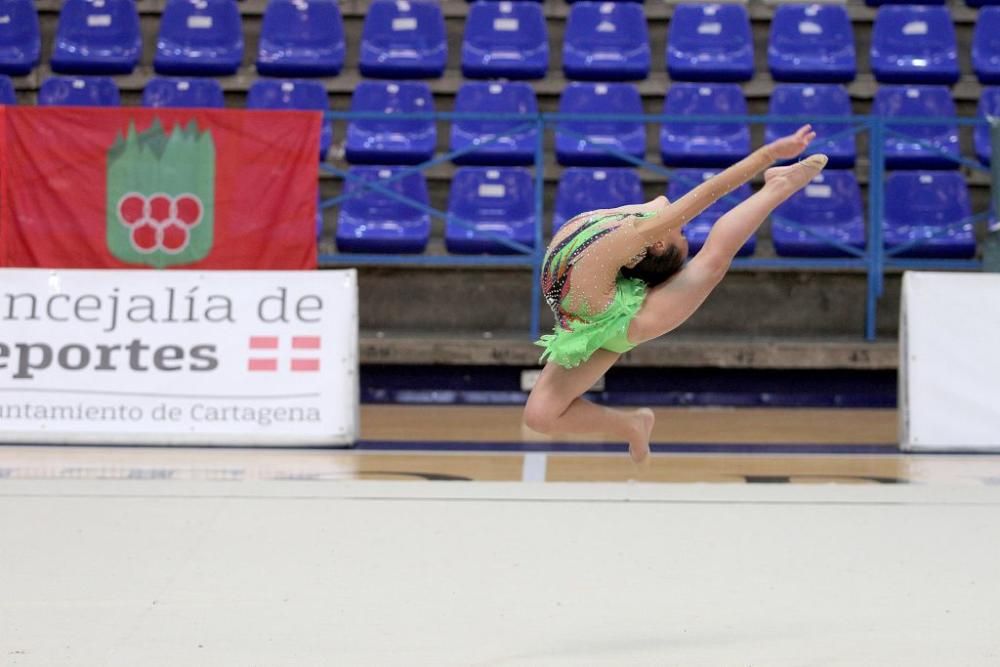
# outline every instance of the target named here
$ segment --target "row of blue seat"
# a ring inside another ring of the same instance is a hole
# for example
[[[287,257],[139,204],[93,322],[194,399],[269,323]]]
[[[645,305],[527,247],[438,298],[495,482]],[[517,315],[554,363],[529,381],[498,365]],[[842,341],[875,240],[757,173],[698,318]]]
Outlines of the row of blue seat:
[[[434,111],[432,92],[425,83],[362,81],[353,94],[351,111],[383,113],[383,118],[349,122],[345,147],[346,159],[353,164],[415,164],[432,158],[437,146],[436,124],[431,121],[393,119],[394,114]],[[946,169],[958,167],[959,137],[957,126],[945,119],[956,117],[955,105],[946,86],[886,86],[876,92],[872,113],[885,117],[925,117],[933,119],[922,125],[887,126],[893,133],[885,138],[886,166],[892,169]],[[556,130],[556,157],[566,166],[613,166],[630,164],[623,156],[645,159],[647,131],[641,122],[617,120],[563,122]],[[489,165],[529,165],[534,163],[537,129],[533,124],[503,119],[461,120],[451,123],[450,145],[456,164]],[[666,165],[697,167],[728,166],[751,151],[750,128],[742,123],[667,122],[660,129],[661,158]],[[676,83],[667,91],[663,113],[678,116],[747,115],[747,104],[738,84]],[[783,116],[851,116],[851,103],[846,89],[840,84],[778,84],[771,96],[769,114]],[[539,110],[532,86],[521,82],[467,82],[457,91],[455,112],[533,115]],[[643,114],[642,102],[636,87],[626,83],[572,83],[564,90],[558,111],[569,114]],[[328,96],[319,81],[261,79],[250,86],[248,108],[328,110]],[[150,81],[143,93],[143,105],[157,107],[223,107],[222,87],[213,79],[157,78]],[[53,77],[43,83],[38,96],[41,105],[118,105],[120,96],[113,81],[105,77]],[[831,168],[851,168],[856,162],[856,140],[850,123],[816,122],[818,138],[810,149],[828,154]],[[989,87],[980,96],[979,111],[981,117],[1000,115],[1000,87]],[[990,164],[991,146],[988,126],[977,126],[973,135],[977,157],[985,164]],[[795,124],[775,123],[765,127],[766,142],[795,131]],[[0,104],[16,102],[10,78],[0,77]],[[332,141],[332,124],[323,123],[321,155],[324,159]]]
[[[651,61],[647,24],[641,4],[579,1],[570,10],[563,43],[563,66],[567,78],[582,80],[638,80],[648,77]],[[879,8],[870,45],[872,69],[878,81],[900,83],[953,83],[960,77],[955,30],[946,6],[895,5]],[[671,79],[693,81],[746,81],[754,76],[753,43],[748,10],[740,4],[702,4],[678,4],[670,21],[666,59]],[[359,69],[364,76],[379,78],[425,78],[442,76],[448,56],[443,13],[436,1],[376,0],[368,9],[361,38]],[[775,7],[767,57],[772,76],[779,81],[851,81],[857,72],[853,30],[847,11],[842,5],[789,4]],[[467,78],[544,78],[549,65],[549,39],[541,6],[534,2],[474,2],[469,11],[462,48],[462,71]],[[342,70],[346,48],[342,18],[335,0],[270,0],[264,14],[257,65],[260,74],[275,76],[334,76]],[[222,75],[235,73],[242,61],[244,45],[237,0],[166,0],[153,65],[159,74]],[[57,73],[116,74],[132,72],[142,51],[138,14],[133,0],[67,0],[62,8],[50,65]],[[0,0],[0,65],[0,72],[22,76],[38,65],[40,53],[38,18],[31,0]],[[981,10],[972,45],[973,68],[983,83],[1000,83],[1000,6]]]
[[[166,0],[161,19],[153,64],[156,73],[171,75],[228,75],[236,73],[243,59],[244,41],[240,13],[236,0]],[[335,0],[270,0],[265,12],[257,60],[258,71],[263,75],[284,76],[335,76],[343,66],[345,47],[342,17]],[[66,0],[61,9],[50,64],[54,72],[73,74],[128,74],[137,66],[142,50],[138,10],[133,0]],[[26,75],[39,63],[41,46],[38,16],[32,0],[0,0],[0,72],[15,76]]]
[[[832,4],[787,4],[776,6],[770,28],[767,63],[773,78],[779,81],[848,82],[855,78],[857,70],[853,28],[845,6]],[[892,83],[954,83],[960,76],[955,29],[947,8],[938,6],[899,5],[882,7],[875,18],[871,40],[871,67],[877,81]],[[638,80],[648,77],[651,62],[647,23],[641,6],[635,4],[584,2],[573,5],[567,21],[563,49],[563,69],[568,78],[582,80]],[[747,81],[754,76],[753,39],[748,11],[743,5],[678,5],[670,22],[666,55],[667,69],[672,79],[682,81]],[[462,54],[463,73],[467,76],[534,78],[546,75],[548,38],[540,6],[529,3],[479,3],[470,8]],[[974,70],[983,83],[1000,83],[1000,7],[983,8],[976,23],[971,51]]]
[[[865,4],[872,7],[877,7],[883,5],[941,5],[946,4],[946,0],[865,0]],[[968,7],[975,8],[993,5],[1000,5],[1000,0],[963,0]],[[642,3],[646,0],[617,0],[632,2]],[[583,0],[565,0],[570,4],[582,1]],[[542,0],[531,0],[529,1],[542,2]],[[467,0],[470,2],[474,0]]]
[[[875,7],[883,5],[901,4],[920,5],[942,5],[946,4],[946,0],[865,0],[865,4],[869,6]],[[964,0],[966,5],[972,8],[976,8],[994,5],[1000,5],[1000,0]]]
[[[853,28],[845,6],[833,4],[786,4],[775,7],[768,44],[768,66],[774,80],[798,82],[850,82],[857,76],[857,64]],[[889,83],[955,83],[960,75],[955,29],[947,8],[937,6],[896,5],[879,9],[871,36],[871,69],[878,81]],[[563,44],[563,67],[567,78],[579,80],[640,80],[648,77],[651,60],[646,18],[640,4],[580,2],[570,9]],[[743,5],[678,5],[670,22],[666,53],[667,71],[677,81],[747,81],[754,77],[753,39],[748,11]],[[540,6],[530,3],[502,3],[478,2],[470,9],[462,51],[462,69],[466,77],[544,78],[548,65],[548,39]],[[983,83],[1000,83],[1000,7],[983,8],[976,23],[971,51],[974,71]],[[385,71],[365,72],[362,62],[362,72],[374,76],[407,77],[405,66]]]
[[[424,83],[362,81],[354,92],[351,111],[378,111],[386,115],[377,121],[356,121],[349,124],[346,143],[346,160],[356,164],[415,164],[432,158],[437,141],[435,124],[430,121],[394,121],[391,114],[434,110],[430,88]],[[956,107],[946,86],[885,85],[876,92],[872,113],[884,117],[928,117],[927,125],[890,126],[884,149],[888,169],[949,169],[958,167],[959,141],[957,126],[945,120],[956,116]],[[555,152],[560,164],[568,166],[617,166],[630,164],[626,156],[644,160],[646,152],[646,127],[639,121],[605,119],[564,122],[557,126]],[[705,167],[728,166],[751,151],[750,126],[741,123],[705,122],[691,123],[671,121],[660,127],[661,159],[669,166]],[[482,147],[454,158],[458,164],[532,164],[537,130],[512,120],[461,121],[452,124],[451,147],[454,152]],[[666,91],[663,114],[677,116],[747,115],[747,102],[738,84],[676,83]],[[771,115],[800,116],[851,116],[851,103],[846,89],[840,84],[778,84],[770,100]],[[629,83],[572,83],[564,89],[559,106],[559,113],[631,115],[644,113],[638,89]],[[537,110],[534,94],[528,83],[468,82],[458,92],[454,110],[458,112],[529,114]],[[856,159],[855,134],[850,123],[814,123],[819,138],[810,149],[828,154],[833,168],[852,168]],[[985,88],[980,99],[980,115],[1000,115],[1000,88]],[[988,127],[976,128],[976,150],[981,160],[988,164],[991,155]],[[765,131],[767,141],[793,132],[794,124],[770,124]],[[504,134],[488,144],[484,140]]]
[[[336,244],[341,252],[419,253],[424,251],[430,238],[431,218],[424,208],[430,205],[426,182],[421,172],[403,174],[400,166],[351,167],[345,189],[346,198],[337,217]],[[967,258],[975,255],[976,243],[973,225],[965,221],[972,213],[965,179],[957,172],[898,172],[888,175],[885,186],[884,238],[887,249],[913,245],[898,254],[905,257]],[[515,253],[498,238],[533,247],[535,232],[534,183],[530,171],[522,168],[463,167],[457,170],[452,181],[444,233],[446,248],[453,253]],[[773,212],[771,234],[776,253],[783,256],[816,257],[843,257],[851,254],[827,241],[862,250],[866,247],[865,222],[860,188],[852,171],[828,170]],[[553,219],[553,234],[569,219],[584,211],[633,203],[645,199],[638,174],[630,169],[567,169],[559,183]],[[716,220],[752,193],[749,185],[745,185],[713,205],[684,228],[693,255],[700,250]],[[673,201],[716,172],[697,170],[676,170],[667,188],[667,197]],[[752,237],[740,251],[741,256],[754,254],[756,239]],[[382,191],[371,190],[366,184],[376,184]]]
[[[143,91],[142,104],[147,107],[224,108],[224,95],[219,81],[209,78],[153,77]],[[252,84],[248,92],[247,109],[288,109],[326,111],[329,107],[326,90],[320,82],[308,80],[259,79]],[[120,102],[120,94],[113,80],[106,77],[57,77],[48,78],[40,88],[38,102],[44,106],[117,106]],[[6,75],[0,75],[0,104],[16,104],[16,95],[11,81]],[[324,122],[320,139],[320,159],[325,160],[332,142],[332,126]]]
[[[946,4],[946,0],[865,0],[865,4],[872,7],[877,7],[883,5],[941,5]],[[1000,5],[1000,0],[964,0],[964,3],[971,8],[976,8],[993,5]],[[642,3],[646,0],[616,0],[623,1]],[[583,0],[565,0],[570,4],[582,1]],[[542,2],[542,0],[525,0],[529,1]],[[466,0],[470,2],[474,0]],[[797,2],[800,0],[793,0]]]

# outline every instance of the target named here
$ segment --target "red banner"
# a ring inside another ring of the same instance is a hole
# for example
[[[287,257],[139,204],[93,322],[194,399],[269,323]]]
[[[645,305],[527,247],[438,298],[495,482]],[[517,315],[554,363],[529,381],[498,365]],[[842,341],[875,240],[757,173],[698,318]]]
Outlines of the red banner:
[[[316,267],[315,221],[317,198],[320,116],[318,112],[119,108],[0,107],[0,266],[55,268],[122,268],[251,269],[294,270]]]

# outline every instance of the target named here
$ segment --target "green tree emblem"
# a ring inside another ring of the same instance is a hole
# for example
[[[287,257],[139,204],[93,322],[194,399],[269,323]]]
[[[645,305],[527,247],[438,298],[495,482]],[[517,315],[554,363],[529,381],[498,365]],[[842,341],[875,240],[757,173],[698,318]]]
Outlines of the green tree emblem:
[[[215,146],[210,129],[201,133],[194,120],[183,127],[178,124],[170,134],[165,133],[159,119],[155,119],[149,129],[139,134],[131,122],[126,137],[118,136],[108,152],[106,212],[106,235],[108,247],[113,256],[124,262],[162,268],[167,266],[193,263],[206,257],[212,248],[214,237]]]

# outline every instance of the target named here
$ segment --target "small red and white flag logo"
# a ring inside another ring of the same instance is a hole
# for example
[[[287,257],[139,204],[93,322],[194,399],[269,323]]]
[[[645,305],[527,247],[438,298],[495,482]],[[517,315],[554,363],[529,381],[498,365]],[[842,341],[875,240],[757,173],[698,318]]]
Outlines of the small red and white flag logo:
[[[288,366],[280,364],[293,372],[316,372],[320,370],[319,352],[321,348],[321,336],[290,336],[290,353],[282,354],[281,336],[250,336],[249,341],[250,356],[248,360],[248,371],[256,371],[273,372],[279,370],[279,362],[284,356]]]

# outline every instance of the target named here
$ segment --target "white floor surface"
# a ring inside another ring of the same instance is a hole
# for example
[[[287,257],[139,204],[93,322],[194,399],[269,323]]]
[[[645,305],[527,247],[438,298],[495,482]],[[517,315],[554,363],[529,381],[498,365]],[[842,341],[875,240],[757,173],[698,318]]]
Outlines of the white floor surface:
[[[526,484],[521,483],[40,481],[0,480],[0,665],[246,666],[355,665],[511,666],[586,665],[631,666],[1000,665],[1000,487]]]

